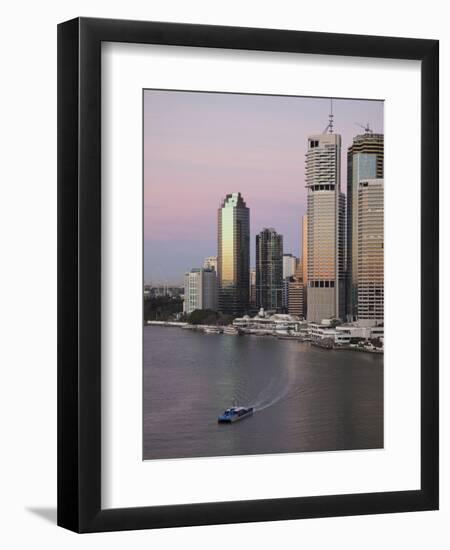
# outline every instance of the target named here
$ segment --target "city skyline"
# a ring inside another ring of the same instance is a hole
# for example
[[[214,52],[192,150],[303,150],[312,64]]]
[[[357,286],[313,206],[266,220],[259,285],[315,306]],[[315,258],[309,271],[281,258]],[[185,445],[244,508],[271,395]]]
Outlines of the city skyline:
[[[305,167],[306,140],[308,135],[322,133],[328,121],[330,100],[326,98],[311,98],[187,92],[147,91],[144,95],[144,281],[156,284],[182,284],[184,274],[192,268],[202,266],[204,259],[217,253],[215,212],[226,194],[241,192],[251,210],[250,242],[254,243],[257,234],[265,227],[274,227],[284,238],[284,252],[301,257],[302,217],[306,212]],[[364,131],[356,125],[369,123],[374,131],[383,132],[383,101],[334,99],[333,104],[335,132],[342,135],[342,154],[346,152],[354,137]],[[342,162],[342,187],[345,192],[346,163]],[[250,266],[255,266],[255,248],[251,246]]]

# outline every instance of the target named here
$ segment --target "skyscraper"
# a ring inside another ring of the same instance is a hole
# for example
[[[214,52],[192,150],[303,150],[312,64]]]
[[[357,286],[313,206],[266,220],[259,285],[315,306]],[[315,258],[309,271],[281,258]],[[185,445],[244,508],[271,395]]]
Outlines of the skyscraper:
[[[347,283],[347,313],[350,319],[356,319],[358,315],[358,196],[359,182],[365,179],[384,178],[384,134],[373,134],[367,126],[365,134],[354,137],[352,146],[348,149],[347,160]]]
[[[376,324],[384,321],[384,183],[383,179],[368,179],[359,181],[358,188],[358,277],[358,321],[362,324]]]
[[[340,189],[341,151],[341,135],[331,133],[332,125],[329,133],[309,136],[306,157],[307,217],[307,320],[317,322],[327,318],[343,318],[345,306],[345,279],[344,252],[345,198]]]
[[[278,234],[273,228],[264,228],[256,237],[256,297],[257,307],[261,307],[267,310],[272,310],[281,311],[283,306],[282,300],[283,290],[283,236]]]
[[[217,276],[214,269],[194,268],[185,274],[184,279],[184,304],[183,308],[185,312],[189,314],[195,310],[208,309],[213,310],[217,310]]]
[[[246,313],[249,307],[250,235],[250,216],[249,209],[240,193],[232,193],[226,195],[218,211],[218,251],[217,266],[219,293],[219,311],[233,315],[240,315]]]

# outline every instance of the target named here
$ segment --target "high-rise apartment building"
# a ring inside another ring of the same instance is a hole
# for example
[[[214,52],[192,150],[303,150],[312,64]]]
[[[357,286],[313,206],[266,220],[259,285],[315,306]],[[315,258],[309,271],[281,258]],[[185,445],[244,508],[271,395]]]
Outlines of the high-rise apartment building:
[[[195,310],[200,310],[204,309],[217,310],[217,275],[214,269],[194,268],[185,274],[184,279],[184,303],[183,308],[185,313],[189,314]]]
[[[250,244],[250,214],[249,209],[240,193],[232,193],[226,195],[218,211],[218,244],[217,267],[219,294],[219,311],[233,315],[241,315],[246,313],[249,307]]]
[[[345,197],[340,189],[341,153],[341,135],[332,133],[308,136],[308,148],[306,156],[307,221],[307,321],[319,322],[326,318],[343,318],[345,307]]]
[[[358,321],[362,324],[377,324],[383,322],[384,318],[384,179],[368,179],[359,181],[358,188],[358,268],[357,272],[358,278]]]
[[[358,318],[358,212],[359,181],[366,179],[384,178],[384,135],[373,133],[367,127],[365,134],[356,136],[353,140],[352,146],[348,149],[347,160],[347,308],[347,315],[352,320]]]
[[[282,295],[283,297],[283,236],[278,234],[273,228],[264,228],[256,237],[256,299],[257,307],[267,310],[272,310],[281,311],[283,306]]]

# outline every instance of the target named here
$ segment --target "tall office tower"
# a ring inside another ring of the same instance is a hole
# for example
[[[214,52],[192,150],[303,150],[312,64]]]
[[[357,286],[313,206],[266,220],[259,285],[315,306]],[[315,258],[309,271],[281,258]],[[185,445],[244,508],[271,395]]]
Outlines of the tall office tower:
[[[326,318],[343,318],[345,306],[345,244],[344,240],[345,212],[345,198],[340,189],[341,151],[341,135],[331,133],[332,125],[330,120],[330,133],[308,136],[308,150],[306,154],[307,221],[307,260],[308,264],[307,279],[307,321],[319,322]]]
[[[232,193],[226,195],[218,211],[218,255],[217,268],[219,292],[219,310],[225,313],[235,315],[241,315],[246,313],[249,307],[250,241],[250,211],[240,193]]]
[[[257,269],[254,268],[250,269],[250,304],[251,308],[256,308],[256,270]]]
[[[263,308],[267,310],[272,310],[281,311],[283,306],[282,302],[283,286],[283,236],[278,234],[273,228],[264,228],[256,237],[256,297],[257,307]]]
[[[308,270],[308,220],[306,214],[302,216],[302,228],[301,251],[302,273],[302,279],[304,288],[303,295],[303,317],[306,318],[307,314],[307,292]]]
[[[364,179],[384,178],[384,135],[372,133],[368,125],[364,134],[354,137],[352,146],[348,149],[347,160],[347,303],[346,308],[349,319],[354,321],[358,316],[358,190],[359,182]]]
[[[217,310],[217,275],[214,269],[204,268],[194,268],[185,274],[184,279],[184,302],[183,309],[185,313],[190,313],[195,310],[208,309],[213,310]]]
[[[203,267],[209,269],[214,269],[217,273],[217,256],[210,256],[204,259]]]
[[[293,277],[296,272],[298,264],[298,258],[291,254],[283,254],[283,286],[282,305],[284,310],[287,310],[288,304],[288,282],[290,277]]]
[[[301,317],[304,317],[304,309],[303,305],[304,293],[304,287],[303,282],[301,278],[293,277],[288,278],[288,306],[287,310],[289,314],[294,315]]]
[[[384,179],[368,179],[359,181],[358,188],[358,289],[358,319],[361,324],[374,325],[383,322],[384,316]]]

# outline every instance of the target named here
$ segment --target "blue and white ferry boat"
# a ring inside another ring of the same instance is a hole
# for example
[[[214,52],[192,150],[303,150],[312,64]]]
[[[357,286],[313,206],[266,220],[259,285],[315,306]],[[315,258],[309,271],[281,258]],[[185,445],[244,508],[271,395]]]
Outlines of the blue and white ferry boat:
[[[239,406],[241,407],[232,407],[225,410],[223,414],[218,417],[218,423],[232,423],[252,415],[254,410],[253,407],[245,407]]]

